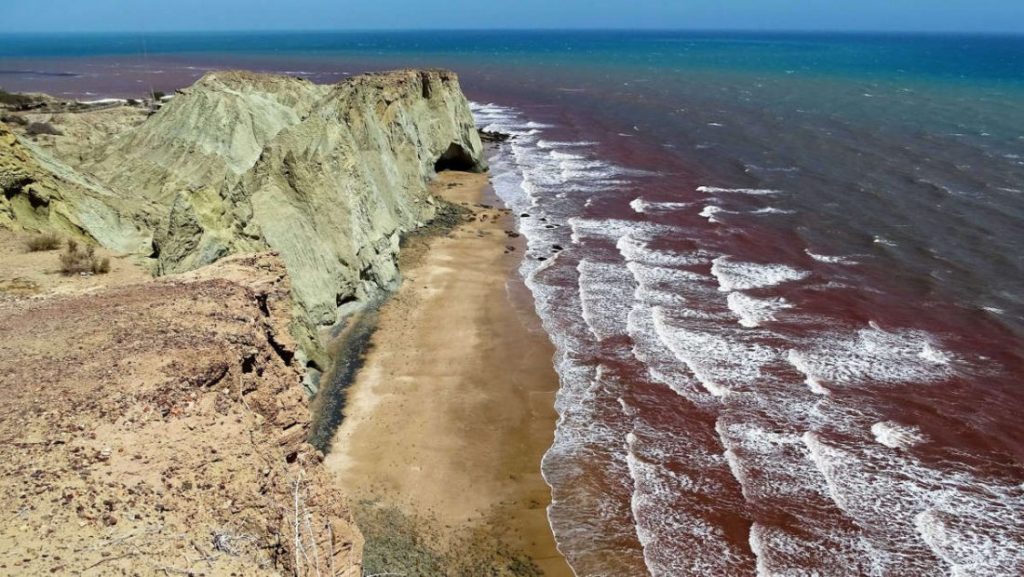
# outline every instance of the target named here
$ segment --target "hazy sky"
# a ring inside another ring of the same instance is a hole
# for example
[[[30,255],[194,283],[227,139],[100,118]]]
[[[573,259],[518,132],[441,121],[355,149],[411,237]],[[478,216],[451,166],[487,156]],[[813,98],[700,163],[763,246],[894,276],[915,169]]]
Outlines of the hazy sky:
[[[835,30],[940,30],[1024,32],[1024,0],[509,0],[499,1],[477,0],[242,0],[0,0],[0,29],[4,31],[136,31],[191,30],[498,28],[633,28]]]

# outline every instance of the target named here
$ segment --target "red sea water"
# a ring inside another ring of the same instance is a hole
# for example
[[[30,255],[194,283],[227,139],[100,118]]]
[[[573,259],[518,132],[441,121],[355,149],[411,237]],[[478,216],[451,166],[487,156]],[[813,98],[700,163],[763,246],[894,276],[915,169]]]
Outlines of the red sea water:
[[[479,126],[515,136],[490,159],[495,189],[516,214],[529,245],[521,271],[557,351],[555,363],[561,377],[556,438],[541,467],[554,495],[549,515],[560,548],[580,576],[787,575],[1024,575],[1024,216],[1024,90],[1020,85],[1021,39],[689,35],[668,33],[637,36],[510,33],[505,38],[469,34],[448,40],[428,36],[372,37],[348,51],[271,54],[216,52],[150,55],[141,63],[116,54],[76,59],[0,58],[0,68],[36,72],[3,75],[5,86],[104,96],[182,87],[207,68],[243,66],[298,73],[323,82],[376,66],[439,64],[459,69]],[[78,76],[46,76],[40,72],[71,71]]]

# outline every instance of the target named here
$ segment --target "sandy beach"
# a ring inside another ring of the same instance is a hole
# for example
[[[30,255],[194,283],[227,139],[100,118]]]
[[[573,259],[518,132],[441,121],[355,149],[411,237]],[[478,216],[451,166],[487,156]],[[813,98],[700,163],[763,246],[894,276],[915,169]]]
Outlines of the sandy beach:
[[[481,534],[531,558],[544,575],[560,576],[573,574],[555,547],[545,513],[551,494],[540,473],[540,460],[551,442],[556,414],[552,406],[558,378],[551,365],[553,349],[534,312],[527,289],[520,282],[516,269],[522,254],[521,242],[505,232],[513,228],[511,216],[497,208],[486,175],[446,172],[435,182],[435,192],[449,201],[471,207],[476,217],[446,235],[413,240],[403,255],[404,282],[397,294],[382,307],[366,361],[349,389],[342,422],[325,465],[353,499],[370,499],[436,525],[446,535]]]

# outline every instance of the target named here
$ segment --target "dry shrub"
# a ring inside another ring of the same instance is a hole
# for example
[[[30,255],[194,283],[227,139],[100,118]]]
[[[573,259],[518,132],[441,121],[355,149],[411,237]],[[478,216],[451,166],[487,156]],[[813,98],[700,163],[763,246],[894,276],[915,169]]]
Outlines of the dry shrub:
[[[77,241],[69,239],[64,251],[60,256],[61,272],[66,275],[87,273],[98,274],[104,274],[110,272],[110,259],[105,257],[101,258],[95,255],[95,247],[91,246],[79,247]]]
[[[38,102],[38,98],[33,96],[15,93],[11,93],[0,89],[0,104],[1,104],[19,109],[24,109],[30,107]]]
[[[63,132],[48,122],[31,122],[26,129],[26,134],[30,136],[45,135],[51,135],[56,136],[63,135]]]
[[[25,241],[25,245],[29,252],[35,252],[50,251],[59,248],[61,241],[58,235],[51,233],[45,233],[31,237]]]
[[[7,114],[0,117],[0,121],[10,125],[14,125],[25,126],[28,124],[28,120],[22,115],[18,114]]]

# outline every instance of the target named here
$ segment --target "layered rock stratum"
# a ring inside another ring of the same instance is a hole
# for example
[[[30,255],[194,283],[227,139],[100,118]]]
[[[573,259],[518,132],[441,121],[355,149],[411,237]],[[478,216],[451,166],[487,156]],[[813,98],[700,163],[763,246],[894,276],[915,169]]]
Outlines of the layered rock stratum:
[[[295,316],[293,331],[303,357],[319,368],[327,364],[317,330],[335,324],[346,309],[374,299],[398,281],[397,256],[402,235],[434,217],[437,205],[426,187],[439,167],[478,171],[486,169],[481,142],[456,76],[452,72],[410,70],[357,76],[333,86],[321,86],[298,78],[243,72],[213,72],[179,93],[153,116],[103,144],[88,149],[27,147],[2,134],[0,160],[19,168],[0,171],[5,200],[0,205],[0,219],[32,230],[58,229],[88,236],[105,246],[151,259],[155,272],[165,274],[194,270],[231,254],[273,250],[280,254],[292,279]]]

